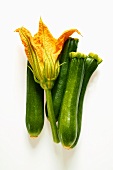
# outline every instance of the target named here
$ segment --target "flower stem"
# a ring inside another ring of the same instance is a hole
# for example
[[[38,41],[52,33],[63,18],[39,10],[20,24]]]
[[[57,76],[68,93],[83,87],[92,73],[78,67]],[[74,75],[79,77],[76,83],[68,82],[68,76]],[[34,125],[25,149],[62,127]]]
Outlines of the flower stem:
[[[59,140],[57,130],[56,121],[53,107],[52,100],[51,90],[50,89],[46,89],[48,90],[45,90],[46,94],[47,106],[48,111],[48,115],[51,127],[52,131],[53,139],[55,143],[59,143]]]

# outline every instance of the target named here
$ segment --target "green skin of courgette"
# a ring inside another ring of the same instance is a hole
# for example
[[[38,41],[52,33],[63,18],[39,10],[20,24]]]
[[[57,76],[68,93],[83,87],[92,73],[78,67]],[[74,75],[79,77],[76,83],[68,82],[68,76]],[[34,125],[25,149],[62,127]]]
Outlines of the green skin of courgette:
[[[54,112],[56,119],[57,122],[58,120],[61,104],[63,99],[63,97],[65,90],[67,78],[68,69],[69,65],[69,53],[72,51],[76,52],[79,40],[79,39],[76,38],[76,39],[70,37],[65,43],[62,51],[59,57],[60,63],[61,64],[60,68],[60,72],[58,77],[53,88],[52,89],[52,96],[53,104]],[[47,106],[47,104],[45,108],[47,117],[48,117]]]
[[[84,72],[85,70],[84,77],[82,87],[80,95],[78,107],[77,120],[77,128],[78,126],[77,132],[77,136],[76,140],[72,146],[70,147],[73,148],[76,146],[76,145],[79,139],[81,130],[82,119],[83,107],[84,98],[87,86],[90,79],[92,75],[97,68],[99,63],[98,62],[97,60],[91,57],[87,57],[85,61],[85,68]]]
[[[68,72],[67,82],[63,99],[61,106],[59,118],[58,123],[58,131],[60,140],[64,148],[65,147],[67,149],[71,148],[71,147],[75,142],[77,135],[77,118],[78,104],[81,90],[83,78],[84,76],[84,58],[76,58],[78,57],[71,59]]]
[[[30,65],[28,62],[27,67],[27,86],[26,103],[26,127],[28,132],[31,138],[32,137],[37,137],[41,132],[43,128],[44,122],[44,90],[41,88],[39,84],[34,81],[34,79],[33,74],[30,68],[29,69]]]

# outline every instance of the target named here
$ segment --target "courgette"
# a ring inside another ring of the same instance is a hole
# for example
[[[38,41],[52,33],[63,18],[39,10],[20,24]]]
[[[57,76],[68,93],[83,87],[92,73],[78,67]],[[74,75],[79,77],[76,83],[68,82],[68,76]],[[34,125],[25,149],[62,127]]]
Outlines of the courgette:
[[[75,52],[73,57],[73,53],[71,53],[71,58],[70,60],[68,73],[66,86],[63,99],[61,106],[59,118],[58,123],[58,128],[59,138],[63,146],[68,149],[73,145],[76,139],[77,135],[77,120],[78,104],[81,90],[84,74],[84,61],[86,56],[83,54],[76,52]]]
[[[85,61],[85,65],[84,76],[82,87],[80,95],[78,107],[77,120],[77,127],[78,125],[77,133],[77,137],[75,142],[72,147],[72,148],[75,147],[75,146],[77,143],[78,142],[81,130],[82,120],[83,106],[84,98],[87,86],[90,79],[92,75],[97,68],[98,66],[102,61],[102,59],[98,57],[98,55],[93,53],[89,53],[89,54],[86,59]]]
[[[31,138],[32,137],[37,137],[41,132],[43,128],[44,122],[44,91],[40,86],[39,84],[34,81],[34,77],[32,71],[31,72],[29,61],[27,64],[27,89],[26,93],[27,91],[26,98],[26,127],[28,132]]]
[[[64,44],[63,50],[62,51],[59,57],[60,64],[61,64],[60,68],[60,72],[58,77],[55,82],[54,87],[52,89],[52,97],[54,112],[56,120],[57,122],[59,114],[62,101],[65,90],[67,78],[68,69],[69,65],[69,53],[72,51],[76,52],[79,40],[80,39],[74,38],[69,37]],[[47,105],[46,103],[45,107],[47,118],[48,116]]]

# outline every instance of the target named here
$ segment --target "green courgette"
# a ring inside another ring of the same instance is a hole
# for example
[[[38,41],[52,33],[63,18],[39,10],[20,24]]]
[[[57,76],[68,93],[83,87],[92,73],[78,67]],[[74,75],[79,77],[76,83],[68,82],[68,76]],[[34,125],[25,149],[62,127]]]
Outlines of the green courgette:
[[[72,147],[72,148],[76,146],[75,145],[77,144],[80,134],[81,130],[82,119],[83,107],[84,98],[87,86],[90,79],[92,75],[97,68],[98,66],[102,61],[102,59],[98,57],[98,55],[93,53],[89,53],[89,54],[86,59],[85,61],[85,65],[84,76],[82,87],[80,95],[78,107],[77,120],[77,126],[78,124],[77,133],[77,137],[75,142]]]
[[[27,89],[26,93],[27,91],[26,98],[26,127],[28,132],[31,138],[32,137],[37,137],[41,132],[43,128],[44,122],[44,91],[40,86],[39,84],[34,81],[34,77],[32,72],[30,68],[30,64],[28,62],[27,67]]]
[[[63,146],[68,149],[73,145],[76,139],[77,135],[77,120],[78,104],[81,90],[84,74],[84,61],[86,56],[83,54],[76,52],[73,57],[73,53],[71,53],[71,58],[70,60],[68,73],[66,86],[63,99],[61,106],[59,118],[58,123],[58,128],[59,138]]]
[[[54,87],[52,89],[52,97],[54,112],[56,119],[57,122],[58,118],[60,110],[61,104],[65,90],[67,78],[68,69],[69,65],[69,53],[72,51],[76,52],[79,40],[80,39],[74,38],[69,37],[65,43],[62,51],[59,57],[60,64],[61,64],[60,68],[60,72],[58,78],[56,79]],[[48,116],[47,107],[47,103],[45,107],[47,118]]]

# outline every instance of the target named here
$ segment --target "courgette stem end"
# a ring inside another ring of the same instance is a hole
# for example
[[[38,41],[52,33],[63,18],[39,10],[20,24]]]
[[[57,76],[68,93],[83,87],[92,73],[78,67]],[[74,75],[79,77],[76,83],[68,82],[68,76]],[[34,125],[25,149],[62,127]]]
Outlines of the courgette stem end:
[[[97,64],[99,64],[103,61],[97,54],[90,52],[88,55],[88,57],[95,58],[93,59],[97,60]]]
[[[80,52],[70,52],[69,55],[70,58],[76,58],[74,57],[79,58],[84,58],[88,57],[84,54]]]

